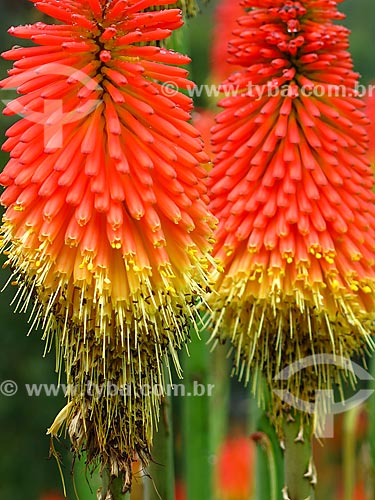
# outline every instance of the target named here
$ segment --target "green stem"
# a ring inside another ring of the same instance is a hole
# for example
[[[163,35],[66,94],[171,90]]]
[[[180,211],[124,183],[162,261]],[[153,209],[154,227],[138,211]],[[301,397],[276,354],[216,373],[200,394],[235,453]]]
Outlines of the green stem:
[[[229,365],[227,357],[227,348],[219,344],[212,353],[209,360],[210,378],[215,383],[215,387],[209,400],[210,407],[209,411],[210,455],[213,459],[215,464],[219,455],[220,449],[224,442],[228,427],[228,414],[230,390],[230,380]],[[212,481],[212,492],[215,488],[216,479],[213,474]]]
[[[152,462],[148,470],[150,477],[145,478],[144,487],[145,488],[144,495],[145,500],[174,500],[175,491],[174,458],[173,435],[172,408],[171,399],[165,398],[161,408],[161,412],[158,430],[154,438],[152,453]]]
[[[187,500],[196,500],[201,498],[205,500],[212,500],[212,458],[210,454],[210,434],[209,430],[210,418],[210,403],[208,393],[212,387],[209,388],[208,383],[209,350],[204,341],[198,339],[193,335],[192,341],[189,345],[190,357],[186,358],[184,365],[185,395],[182,402],[183,420],[183,446],[185,458],[184,466],[187,489]]]
[[[278,474],[276,461],[271,440],[265,433],[257,432],[251,436],[256,443],[260,445],[260,449],[257,448],[256,479],[256,499],[268,498],[271,500],[278,500],[282,488],[278,488]],[[263,452],[262,456],[259,452],[261,450]]]
[[[123,479],[121,476],[116,478],[112,478],[107,468],[102,473],[102,485],[100,497],[100,500],[107,500],[109,495],[109,500],[130,500],[130,492],[124,493],[122,491],[123,483]]]
[[[255,484],[254,500],[263,500],[271,497],[270,474],[268,463],[267,456],[263,447],[257,445],[256,452]],[[253,439],[257,442],[254,435]]]
[[[73,488],[74,486],[75,495],[74,500],[92,500],[95,496],[94,492],[100,487],[101,481],[100,475],[98,471],[92,472],[88,471],[86,464],[86,458],[84,454],[79,460],[77,460],[74,466],[74,481]]]
[[[282,493],[284,473],[283,453],[280,445],[279,438],[265,411],[261,409],[255,396],[251,395],[249,402],[249,411],[248,428],[250,436],[256,444],[255,485],[254,500],[262,500],[266,499],[275,500],[282,500]],[[265,408],[269,403],[269,390],[263,378],[261,378],[259,390],[262,392]]]
[[[355,477],[356,469],[355,465],[356,433],[356,426],[358,417],[362,407],[355,407],[344,414],[344,430],[343,434],[344,446],[343,462],[344,474],[344,500],[352,500],[354,494],[355,484]]]
[[[303,427],[301,417],[297,412],[294,420],[289,421],[284,424],[284,443],[285,447],[284,460],[285,498],[292,500],[314,500],[314,485],[316,481],[315,472],[312,455],[312,434],[309,426]]]

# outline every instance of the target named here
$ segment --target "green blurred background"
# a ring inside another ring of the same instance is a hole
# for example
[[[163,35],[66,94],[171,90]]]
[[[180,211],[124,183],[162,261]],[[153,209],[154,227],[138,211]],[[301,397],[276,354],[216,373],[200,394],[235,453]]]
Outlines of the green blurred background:
[[[0,301],[1,327],[0,340],[0,381],[13,380],[19,385],[18,393],[12,397],[0,396],[0,500],[30,500],[53,499],[52,495],[46,496],[48,492],[61,490],[61,480],[55,460],[49,458],[49,439],[46,435],[46,430],[64,404],[64,397],[28,397],[25,388],[25,384],[42,383],[53,383],[57,380],[54,371],[54,353],[47,354],[43,360],[44,345],[41,339],[42,333],[33,331],[28,337],[27,315],[14,314],[10,303],[14,291],[10,285],[1,296]],[[340,7],[347,15],[346,25],[352,30],[351,41],[352,52],[357,71],[362,75],[362,84],[368,84],[375,79],[375,0],[348,0]],[[198,83],[203,83],[207,80],[209,72],[209,49],[211,34],[213,10],[216,2],[212,0],[210,4],[197,18],[188,21],[188,28],[193,79]],[[1,52],[21,42],[7,35],[6,30],[12,25],[31,23],[40,19],[40,15],[28,0],[1,0],[1,17],[0,46]],[[58,449],[63,455],[64,471],[68,484],[71,466],[67,442],[61,442]],[[0,117],[0,135],[4,138],[4,132],[11,122],[8,118]],[[5,76],[8,65],[5,61],[0,61],[1,78]],[[1,275],[1,288],[6,281],[8,274],[4,270]],[[2,167],[7,162],[7,155],[1,153],[0,160]],[[69,486],[69,500],[75,498]],[[9,99],[10,95],[3,92],[3,99]],[[201,100],[200,106],[206,104]]]

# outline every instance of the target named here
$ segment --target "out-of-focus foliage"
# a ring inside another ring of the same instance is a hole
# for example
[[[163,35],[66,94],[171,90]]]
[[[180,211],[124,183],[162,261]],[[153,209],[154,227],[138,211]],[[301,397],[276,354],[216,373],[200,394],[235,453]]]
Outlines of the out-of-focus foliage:
[[[361,82],[366,85],[375,80],[375,59],[374,55],[375,39],[375,4],[374,0],[347,0],[340,6],[340,10],[347,14],[347,19],[344,24],[351,29],[352,33],[350,40],[350,50],[354,60],[356,70],[362,75]]]

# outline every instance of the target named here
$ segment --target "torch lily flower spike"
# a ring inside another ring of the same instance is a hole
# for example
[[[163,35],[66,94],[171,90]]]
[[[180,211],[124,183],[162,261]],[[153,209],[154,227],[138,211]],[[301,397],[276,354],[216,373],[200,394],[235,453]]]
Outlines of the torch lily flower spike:
[[[5,115],[24,115],[8,131],[3,150],[10,152],[11,158],[0,177],[4,190],[0,201],[6,208],[2,229],[4,251],[19,287],[16,299],[21,310],[32,307],[32,327],[42,325],[48,350],[54,340],[57,347],[58,370],[65,370],[70,389],[67,405],[58,416],[50,430],[53,435],[66,425],[75,451],[86,450],[89,463],[99,460],[114,476],[124,476],[124,492],[131,486],[131,465],[135,452],[147,466],[164,383],[162,364],[169,353],[179,373],[177,351],[187,339],[191,322],[195,325],[195,312],[208,285],[207,272],[214,220],[208,209],[204,165],[207,161],[198,132],[189,123],[192,100],[179,92],[166,92],[162,82],[173,81],[180,89],[189,86],[187,71],[177,65],[189,63],[188,57],[150,44],[165,38],[183,24],[181,12],[175,9],[144,10],[172,2],[165,0],[42,0],[34,3],[40,11],[58,20],[58,24],[39,23],[9,29],[12,35],[33,41],[37,46],[14,48],[3,54],[3,58],[16,61],[0,88],[16,88],[21,96],[9,103]]]
[[[355,89],[358,78],[348,51],[348,30],[334,22],[343,18],[334,0],[245,0],[241,3],[246,9],[229,45],[230,62],[244,68],[227,79],[221,89],[232,94],[221,101],[221,111],[211,134],[216,163],[210,175],[211,209],[219,220],[214,256],[222,262],[225,271],[217,277],[216,294],[212,299],[214,338],[230,341],[234,347],[236,371],[240,377],[257,385],[257,374],[262,371],[273,388],[281,386],[300,400],[313,402],[316,389],[330,389],[334,381],[339,382],[343,371],[330,362],[319,364],[317,354],[349,358],[373,345],[375,298],[375,214],[372,172],[366,155],[368,140],[366,129],[368,122]],[[283,383],[274,379],[284,367],[304,358],[313,360]],[[275,415],[282,407],[281,401],[275,396]]]
[[[365,99],[366,107],[366,111],[370,121],[368,132],[370,140],[369,147],[368,156],[374,169],[375,163],[375,81],[369,87],[369,93]]]

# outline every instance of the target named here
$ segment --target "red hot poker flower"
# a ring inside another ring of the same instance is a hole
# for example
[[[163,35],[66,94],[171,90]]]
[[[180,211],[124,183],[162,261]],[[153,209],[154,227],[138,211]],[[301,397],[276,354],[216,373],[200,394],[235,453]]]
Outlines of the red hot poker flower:
[[[169,351],[179,371],[176,349],[187,339],[190,320],[196,309],[199,290],[207,286],[207,261],[213,222],[207,207],[204,164],[208,161],[197,131],[189,122],[192,100],[181,93],[165,91],[162,82],[172,81],[180,88],[188,88],[187,71],[177,66],[190,62],[187,57],[151,44],[167,37],[182,24],[181,13],[175,9],[146,12],[147,7],[172,3],[168,0],[42,0],[34,3],[38,9],[62,23],[50,25],[41,23],[9,29],[12,35],[33,41],[37,46],[11,49],[2,56],[15,62],[7,78],[0,84],[2,88],[17,88],[20,96],[7,106],[5,115],[21,114],[25,117],[9,128],[3,150],[10,152],[11,158],[0,177],[0,181],[6,188],[0,200],[6,209],[3,226],[4,244],[13,273],[19,283],[19,304],[26,308],[35,295],[34,323],[42,323],[46,338],[56,334],[60,360],[65,360],[68,383],[74,387],[67,406],[59,415],[50,431],[54,435],[65,420],[75,449],[86,446],[89,462],[98,457],[114,471],[125,472],[125,485],[129,488],[134,450],[146,464],[152,439],[152,415],[157,415],[163,378],[161,363]],[[119,397],[95,397],[107,382],[116,384]],[[144,394],[141,387],[152,387],[159,386],[158,393]],[[91,393],[83,397],[89,384]]]
[[[252,497],[253,488],[255,444],[246,436],[229,436],[221,447],[218,456],[216,475],[217,475],[216,498],[223,500],[245,500]]]
[[[221,0],[218,4],[215,11],[215,20],[213,28],[213,40],[211,52],[211,77],[214,82],[221,81],[229,76],[234,70],[233,64],[228,64],[227,57],[228,43],[232,38],[232,34],[235,29],[238,28],[237,19],[243,14],[243,9],[239,2],[231,0]]]
[[[297,359],[316,354],[335,354],[349,357],[362,349],[366,341],[370,344],[375,300],[375,215],[372,172],[366,157],[368,139],[366,132],[367,122],[355,90],[358,75],[353,72],[353,65],[348,51],[348,29],[333,23],[343,17],[336,9],[336,0],[245,0],[241,4],[249,10],[240,18],[229,49],[231,63],[244,67],[241,73],[236,73],[223,84],[223,90],[237,89],[237,94],[222,100],[220,104],[224,109],[218,116],[212,135],[216,163],[210,175],[211,208],[219,220],[215,256],[222,261],[226,271],[217,280],[217,297],[212,297],[216,336],[231,339],[237,351],[236,362],[238,373],[248,381],[252,369],[263,371],[271,381],[280,370]],[[298,373],[288,387],[303,400],[311,398],[319,386],[330,387],[334,367],[322,366],[324,376],[318,368]]]
[[[375,165],[375,82],[369,86],[369,93],[366,97],[365,101],[366,105],[366,111],[368,116],[370,120],[370,124],[368,130],[369,135],[370,139],[368,156],[373,165]]]

